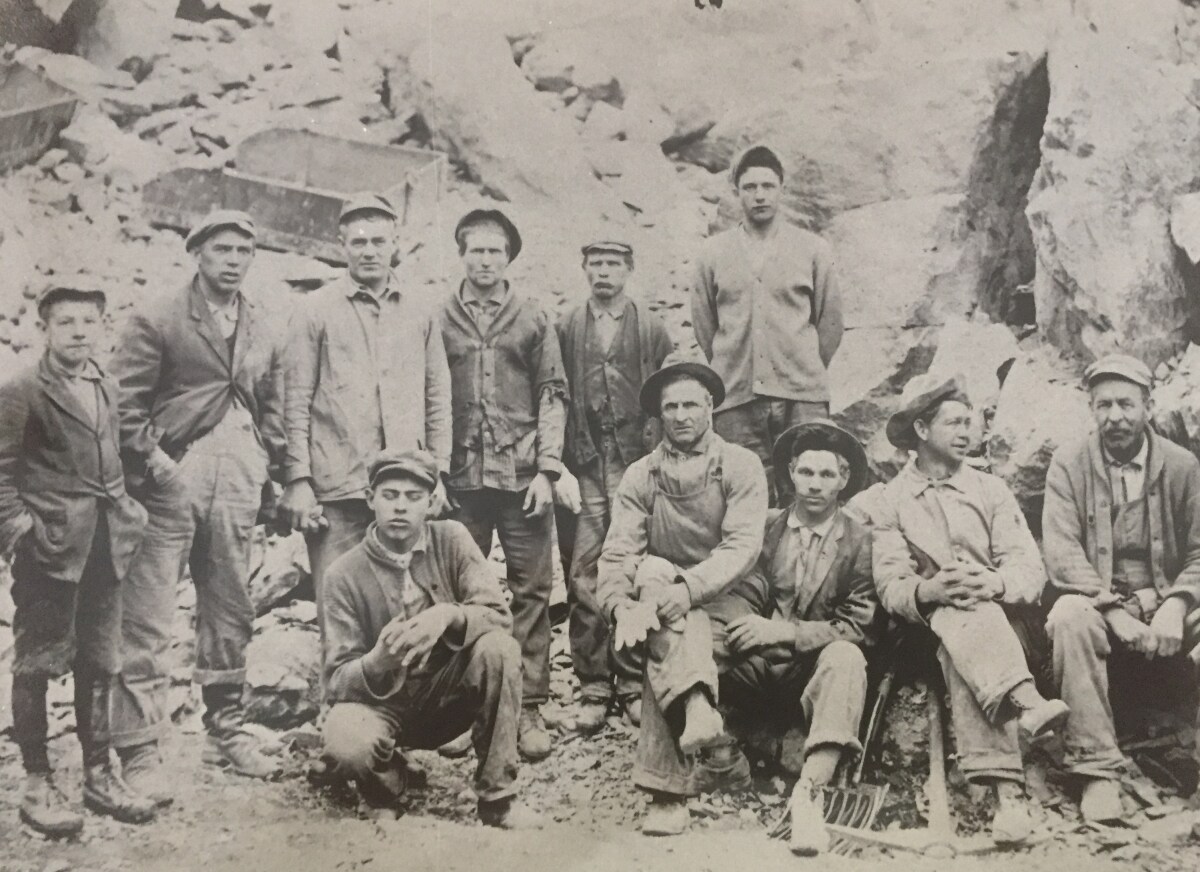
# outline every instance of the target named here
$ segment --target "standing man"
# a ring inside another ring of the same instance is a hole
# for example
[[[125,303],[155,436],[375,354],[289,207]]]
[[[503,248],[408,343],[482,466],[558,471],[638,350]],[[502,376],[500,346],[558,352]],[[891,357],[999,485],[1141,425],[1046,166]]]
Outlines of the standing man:
[[[371,463],[369,499],[375,518],[361,542],[331,565],[324,590],[326,623],[323,662],[331,708],[323,726],[326,751],[339,771],[354,779],[360,792],[371,802],[389,806],[404,792],[404,759],[398,747],[434,748],[470,727],[478,761],[474,781],[482,823],[508,829],[536,827],[539,819],[515,799],[518,766],[517,733],[520,705],[520,649],[510,634],[511,616],[496,577],[468,532],[456,521],[430,521],[440,474],[435,458],[421,450],[383,454]]]
[[[14,604],[11,702],[13,738],[19,747],[26,776],[19,812],[21,820],[45,836],[60,837],[78,834],[84,824],[54,780],[48,755],[47,692],[49,679],[73,674],[76,730],[83,754],[85,806],[123,822],[142,823],[155,817],[155,802],[130,789],[111,768],[108,718],[111,686],[121,660],[121,586],[141,539],[146,518],[143,508],[126,493],[120,456],[117,385],[102,372],[91,356],[103,329],[105,294],[99,290],[52,287],[39,296],[37,312],[47,342],[43,358],[0,385],[0,553],[10,560]]]
[[[391,265],[397,250],[397,212],[383,196],[364,195],[349,199],[340,214],[339,234],[348,268],[344,275],[313,293],[293,320],[287,348],[285,418],[287,444],[281,512],[290,525],[306,534],[319,618],[323,622],[321,589],[325,572],[335,558],[360,543],[373,516],[366,498],[368,462],[382,450],[426,449],[434,456],[443,475],[450,470],[450,382],[435,303],[423,299],[415,289],[405,289]]]
[[[1119,783],[1124,759],[1118,747],[1109,692],[1109,664],[1119,664],[1159,699],[1171,697],[1173,689],[1190,689],[1194,713],[1195,665],[1186,657],[1200,642],[1200,464],[1190,452],[1155,434],[1150,427],[1152,375],[1144,363],[1125,355],[1110,355],[1095,362],[1084,373],[1097,430],[1078,444],[1061,447],[1054,455],[1047,477],[1043,519],[1045,557],[1051,584],[1059,595],[1046,624],[1052,641],[1055,677],[1071,713],[1066,725],[1067,766],[1083,784],[1080,812],[1086,820],[1112,822],[1123,817]]]
[[[707,240],[697,258],[692,289],[692,319],[697,342],[727,386],[727,398],[713,421],[718,435],[755,452],[767,469],[769,485],[774,485],[770,470],[772,444],[781,432],[792,425],[828,416],[830,398],[827,369],[841,341],[843,329],[841,302],[830,246],[822,238],[787,223],[778,215],[784,172],[778,153],[759,143],[738,154],[731,167],[731,178],[744,215],[740,224]]]
[[[112,366],[121,386],[122,443],[127,455],[149,460],[128,465],[150,515],[149,532],[124,588],[124,664],[113,700],[113,738],[128,782],[164,806],[172,801],[172,790],[162,777],[157,742],[168,725],[169,653],[177,583],[186,564],[196,589],[196,652],[194,679],[202,687],[207,733],[204,760],[252,777],[270,777],[278,768],[245,728],[241,697],[255,611],[248,595],[249,545],[271,469],[283,460],[281,373],[277,335],[270,329],[263,307],[241,291],[255,252],[255,224],[246,212],[214,211],[188,235],[185,248],[196,259],[197,273],[186,286],[163,295],[130,316]]]
[[[764,583],[755,569],[762,545],[767,508],[767,489],[760,461],[748,450],[726,442],[712,430],[712,411],[725,395],[720,376],[706,364],[670,359],[644,383],[639,397],[644,414],[661,417],[664,438],[652,453],[631,464],[617,490],[610,528],[599,563],[600,606],[610,621],[617,651],[645,643],[646,660],[641,721],[634,782],[653,797],[641,831],[649,835],[679,835],[690,821],[685,797],[698,793],[689,758],[703,750],[730,743],[717,704],[719,666],[724,663],[723,625],[765,598]],[[754,573],[749,600],[744,587],[735,594],[727,593],[745,577]]]
[[[760,566],[767,582],[768,596],[755,607],[755,613],[730,622],[726,640],[734,661],[719,681],[723,703],[768,717],[780,714],[808,725],[804,764],[791,798],[791,850],[798,855],[813,856],[829,847],[824,817],[814,792],[832,781],[840,761],[850,761],[863,751],[857,738],[867,690],[866,660],[860,647],[875,644],[881,615],[872,577],[870,530],[842,511],[840,504],[862,489],[867,473],[867,457],[858,439],[832,422],[822,420],[794,426],[780,435],[773,452],[779,494],[795,493],[791,507],[772,511],[768,517]],[[753,599],[754,586],[745,591]]]
[[[960,766],[968,780],[993,785],[999,802],[991,830],[997,843],[1021,843],[1032,833],[1033,819],[1024,798],[1024,775],[1018,740],[1018,725],[1034,738],[1061,726],[1068,712],[1063,702],[1045,700],[1035,687],[1022,644],[1010,621],[1015,607],[1038,603],[1046,577],[1037,547],[1011,491],[997,478],[965,464],[973,421],[971,404],[955,378],[943,380],[929,374],[912,380],[905,388],[901,409],[889,419],[886,430],[890,442],[900,449],[915,450],[915,456],[885,488],[873,532],[873,568],[880,601],[886,610],[904,620],[929,626],[941,643],[938,653],[949,692]]]
[[[512,594],[513,632],[522,649],[523,701],[519,731],[520,754],[531,760],[544,758],[551,751],[551,741],[539,709],[549,696],[550,596],[553,580],[553,486],[560,474],[565,416],[565,381],[560,350],[553,324],[539,303],[513,290],[504,276],[508,264],[519,254],[522,240],[513,222],[497,209],[475,209],[460,219],[454,233],[466,275],[444,307],[442,330],[452,381],[453,446],[449,484],[459,520],[467,527],[485,556],[491,549],[493,532],[497,532],[507,560],[507,581]]]
[[[577,478],[581,503],[568,582],[570,601],[569,635],[575,672],[581,686],[581,705],[576,728],[588,734],[602,727],[614,693],[626,707],[635,726],[640,722],[641,669],[635,664],[618,661],[610,665],[609,630],[597,598],[597,564],[609,526],[616,490],[627,467],[657,445],[660,429],[656,418],[644,413],[638,401],[640,386],[659,368],[673,347],[662,319],[625,294],[625,285],[634,267],[632,246],[625,242],[599,238],[583,247],[583,267],[592,296],[566,314],[557,326],[570,393],[564,458],[569,471]]]

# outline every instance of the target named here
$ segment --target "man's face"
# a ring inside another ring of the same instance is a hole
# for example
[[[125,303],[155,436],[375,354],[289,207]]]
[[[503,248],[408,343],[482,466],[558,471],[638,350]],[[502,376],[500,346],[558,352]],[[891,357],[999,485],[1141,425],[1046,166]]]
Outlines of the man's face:
[[[502,282],[509,261],[508,252],[508,239],[501,229],[491,226],[479,226],[466,229],[464,233],[464,249],[461,257],[464,265],[468,282],[476,288],[485,291],[490,290]]]
[[[239,290],[254,257],[255,244],[252,238],[235,228],[220,229],[194,250],[199,272],[208,284],[225,295],[231,296]]]
[[[1112,454],[1125,456],[1130,455],[1137,449],[1148,425],[1151,410],[1143,389],[1139,386],[1123,379],[1112,378],[1096,383],[1090,390],[1090,405],[1097,428],[1106,449]]]
[[[424,484],[406,476],[397,476],[381,479],[370,491],[370,502],[380,534],[388,541],[407,541],[422,529],[432,508],[432,492]]]
[[[791,462],[790,477],[796,493],[796,505],[812,517],[823,517],[835,507],[840,493],[849,481],[849,465],[835,453],[827,450],[805,450]]]
[[[690,448],[710,429],[712,418],[712,396],[699,381],[689,378],[673,382],[663,389],[660,400],[661,418],[665,435],[672,444],[680,448]]]
[[[398,247],[395,222],[382,215],[367,213],[359,217],[352,216],[341,228],[341,239],[351,279],[361,284],[373,285],[386,279]]]
[[[94,348],[102,329],[102,309],[95,301],[69,300],[52,304],[43,323],[48,354],[63,368],[73,370],[83,365],[93,354]]]
[[[776,216],[781,196],[781,187],[780,180],[773,170],[763,167],[751,167],[743,172],[737,184],[737,192],[746,218],[753,224],[761,226],[770,223]]]
[[[973,414],[970,406],[958,401],[950,400],[942,403],[931,421],[927,424],[921,421],[915,422],[915,430],[928,451],[936,458],[948,462],[960,462],[964,460],[970,448]]]
[[[632,267],[625,255],[613,252],[596,252],[588,254],[585,260],[584,268],[593,296],[601,300],[609,300],[621,293],[624,289]]]

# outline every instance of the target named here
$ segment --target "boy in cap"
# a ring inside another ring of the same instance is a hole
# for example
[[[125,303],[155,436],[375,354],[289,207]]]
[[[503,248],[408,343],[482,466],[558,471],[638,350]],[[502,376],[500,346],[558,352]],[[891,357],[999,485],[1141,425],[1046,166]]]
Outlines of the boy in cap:
[[[504,276],[509,263],[521,252],[521,238],[514,223],[497,209],[475,209],[461,218],[454,233],[466,276],[443,306],[442,329],[452,382],[453,436],[449,490],[458,507],[455,517],[466,526],[485,555],[490,552],[494,532],[498,533],[507,560],[507,582],[512,594],[513,632],[522,649],[523,687],[519,747],[526,759],[542,759],[551,752],[551,740],[539,708],[549,697],[550,637],[549,599],[553,581],[553,488],[560,475],[565,417],[566,383],[554,324],[538,301],[513,289]]]
[[[450,471],[450,380],[435,301],[405,286],[391,265],[397,251],[397,211],[387,198],[365,193],[348,200],[341,211],[338,230],[348,268],[343,276],[310,294],[292,322],[287,348],[285,418],[287,450],[280,510],[286,522],[306,535],[319,618],[323,626],[321,587],[329,564],[360,542],[373,516],[366,498],[368,462],[380,452],[421,448],[432,453],[443,476]],[[439,504],[445,487],[438,483]]]
[[[661,417],[663,439],[651,453],[633,463],[618,486],[611,524],[599,562],[599,596],[604,614],[609,617],[616,651],[644,645],[646,666],[634,783],[653,797],[641,830],[648,835],[677,835],[690,823],[685,797],[699,793],[690,759],[710,748],[729,744],[721,714],[716,710],[719,668],[726,658],[722,628],[730,620],[751,610],[744,589],[730,593],[744,577],[753,575],[754,601],[762,601],[764,583],[756,571],[766,518],[767,489],[760,461],[749,450],[726,442],[712,430],[712,410],[725,395],[721,377],[708,365],[672,356],[647,380],[638,397],[644,413]]]
[[[10,560],[13,586],[12,730],[27,774],[19,814],[26,824],[48,836],[76,835],[84,824],[54,781],[47,751],[47,686],[50,679],[73,673],[76,730],[83,752],[85,805],[96,813],[139,824],[155,817],[155,802],[131,790],[111,767],[108,720],[111,685],[120,668],[121,614],[120,582],[141,542],[146,512],[126,493],[120,456],[117,385],[101,371],[91,355],[103,328],[105,295],[99,290],[52,287],[38,298],[38,316],[47,341],[44,356],[0,386],[0,553]]]
[[[130,314],[112,365],[121,388],[121,435],[133,492],[149,512],[148,533],[123,588],[123,666],[113,694],[113,743],[122,762],[123,777],[135,788],[166,806],[174,794],[162,771],[158,743],[169,724],[170,653],[178,579],[187,565],[196,591],[196,660],[193,676],[202,689],[207,734],[203,760],[252,777],[269,777],[279,768],[244,727],[242,690],[255,612],[248,593],[251,537],[272,469],[277,471],[284,457],[282,370],[278,337],[262,304],[242,290],[255,253],[256,230],[252,217],[241,211],[215,210],[191,231],[184,245],[196,262],[196,273],[186,285],[158,296]]]
[[[1195,713],[1196,667],[1186,656],[1200,644],[1200,464],[1190,452],[1159,436],[1150,428],[1152,378],[1149,368],[1135,358],[1115,353],[1095,361],[1084,373],[1096,430],[1078,443],[1057,449],[1047,475],[1043,520],[1045,558],[1051,586],[1058,595],[1046,625],[1052,642],[1055,678],[1071,711],[1065,730],[1068,769],[1082,782],[1081,814],[1087,820],[1111,822],[1124,817],[1119,786],[1124,760],[1118,744],[1109,692],[1110,667],[1118,667],[1120,677],[1136,680],[1115,683],[1127,692],[1135,685],[1152,689],[1145,699],[1153,702],[1190,700],[1189,713]]]
[[[736,156],[729,173],[744,214],[739,224],[706,240],[696,261],[692,290],[692,320],[697,342],[727,386],[727,398],[715,416],[714,427],[723,438],[754,451],[767,469],[769,485],[775,484],[769,470],[774,440],[789,426],[829,415],[828,367],[840,343],[843,330],[841,302],[830,245],[818,236],[789,224],[778,214],[785,170],[776,151],[758,143]]]
[[[1013,494],[1001,480],[965,464],[974,419],[971,405],[958,380],[929,374],[912,379],[902,395],[901,408],[887,422],[887,436],[893,445],[916,454],[886,487],[873,521],[873,570],[882,607],[903,620],[928,625],[941,643],[938,654],[949,692],[960,766],[968,780],[994,785],[998,801],[991,834],[998,843],[1020,843],[1030,836],[1034,822],[1024,798],[1024,777],[1017,726],[1035,738],[1054,730],[1069,713],[1062,701],[1044,699],[1036,689],[1020,637],[1009,620],[1014,611],[1039,601],[1046,579],[1041,557]]]
[[[719,682],[723,704],[769,716],[782,710],[787,718],[801,718],[808,726],[804,763],[791,800],[791,849],[799,855],[815,855],[829,846],[822,811],[813,794],[818,788],[831,782],[839,763],[862,752],[857,735],[867,693],[866,661],[860,647],[874,644],[881,615],[872,577],[870,530],[841,510],[841,503],[862,489],[868,472],[865,451],[854,436],[830,421],[820,420],[791,427],[778,438],[772,455],[779,494],[795,494],[789,507],[769,512],[760,564],[767,586],[767,596],[753,603],[755,613],[735,619],[725,627],[732,661]],[[753,601],[757,586],[746,585],[745,596]]]
[[[511,617],[497,579],[470,535],[457,521],[431,521],[441,470],[429,452],[411,450],[380,455],[369,468],[369,502],[375,519],[360,542],[330,565],[322,592],[325,618],[324,672],[330,709],[323,728],[326,753],[337,771],[354,780],[363,796],[375,804],[392,804],[403,793],[405,766],[397,745],[433,749],[470,727],[478,761],[474,778],[480,819],[487,825],[513,829],[540,825],[536,816],[515,799],[521,661],[519,647],[510,634]]]
[[[643,304],[627,296],[625,286],[634,267],[632,246],[625,242],[600,237],[582,247],[583,267],[591,292],[589,298],[563,315],[557,326],[570,397],[567,418],[564,461],[578,482],[580,507],[568,580],[570,604],[569,633],[574,670],[581,686],[581,703],[575,726],[583,732],[593,732],[602,726],[614,693],[625,706],[635,727],[640,719],[641,669],[624,658],[613,658],[611,664],[608,626],[597,599],[597,565],[608,528],[617,487],[627,467],[657,445],[660,434],[657,419],[643,412],[638,400],[639,387],[659,368],[673,347],[663,321]]]

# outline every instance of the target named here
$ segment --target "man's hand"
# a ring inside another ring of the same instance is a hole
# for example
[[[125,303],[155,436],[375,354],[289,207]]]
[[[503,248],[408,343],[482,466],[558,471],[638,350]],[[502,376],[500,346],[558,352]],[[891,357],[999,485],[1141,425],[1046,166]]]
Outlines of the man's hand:
[[[955,594],[959,582],[964,574],[957,564],[952,564],[947,567],[940,569],[934,576],[921,579],[916,588],[916,597],[918,602],[933,605],[954,607],[958,605]]]
[[[645,641],[648,633],[661,627],[655,604],[651,602],[640,602],[631,600],[617,606],[614,610],[613,644],[616,650],[635,647]]]
[[[795,631],[792,623],[781,620],[774,620],[757,615],[746,615],[732,621],[726,626],[727,643],[731,650],[741,653],[760,648],[785,645],[790,647],[795,638]]]
[[[543,473],[539,472],[534,478],[528,487],[523,507],[525,514],[530,517],[541,517],[553,507],[553,485],[548,477]]]
[[[1168,657],[1173,656],[1180,651],[1182,644],[1184,625],[1188,609],[1188,602],[1180,596],[1172,596],[1166,598],[1156,612],[1149,626],[1155,645],[1155,649],[1151,656]]]
[[[165,453],[161,448],[156,446],[147,459],[146,466],[152,480],[157,484],[164,484],[173,480],[179,473],[178,463]]]
[[[313,490],[311,482],[307,479],[300,479],[285,486],[279,502],[279,512],[291,529],[306,533],[312,533],[328,526],[328,522],[324,517]]]
[[[443,518],[449,516],[453,508],[450,500],[443,480],[439,477],[433,492],[431,507],[431,517],[436,518]]]
[[[666,623],[670,623],[685,617],[692,605],[690,592],[685,584],[681,582],[676,582],[655,591],[655,598],[657,602],[657,612],[659,619]]]
[[[1132,650],[1147,656],[1153,656],[1157,653],[1158,641],[1150,627],[1143,623],[1120,607],[1105,610],[1104,617],[1109,629],[1120,643]]]
[[[412,668],[418,671],[423,668],[437,643],[453,625],[463,620],[462,610],[459,606],[449,603],[437,603],[410,619],[400,622],[394,620],[387,625],[381,633],[377,645],[382,644],[388,655],[389,661],[401,668]]]
[[[581,498],[578,480],[568,471],[564,470],[559,478],[553,485],[555,502],[572,513],[577,515],[581,510]]]
[[[961,573],[951,593],[958,608],[968,608],[981,602],[994,601],[1004,593],[1003,580],[995,571],[979,564],[957,563]]]

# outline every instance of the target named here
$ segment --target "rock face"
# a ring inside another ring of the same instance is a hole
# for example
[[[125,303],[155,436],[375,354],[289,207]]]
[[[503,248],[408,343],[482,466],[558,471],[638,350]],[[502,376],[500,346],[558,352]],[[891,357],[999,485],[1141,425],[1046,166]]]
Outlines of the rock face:
[[[1198,84],[1196,8],[1176,0],[1148,0],[1131,16],[1127,4],[1099,0],[1078,5],[1074,16],[1065,19],[1049,53],[1050,102],[1042,143],[1042,160],[1027,209],[1039,260],[1034,286],[1038,323],[1047,338],[1068,353],[1089,359],[1117,348],[1144,358],[1153,367],[1184,347],[1194,306],[1169,227],[1172,198],[1200,187],[1200,116],[1194,104]]]
[[[1200,452],[1200,345],[1190,345],[1171,371],[1157,383],[1153,391],[1154,409],[1154,425],[1159,433],[1188,448],[1194,453]]]
[[[315,717],[319,709],[320,693],[320,636],[316,623],[316,605],[310,602],[297,602],[287,608],[279,609],[256,621],[255,634],[247,651],[247,673],[244,699],[248,718],[252,721],[279,729],[294,727]]]

